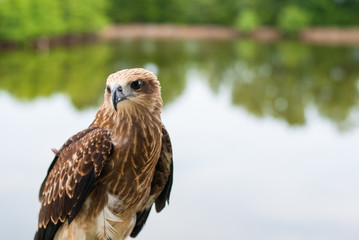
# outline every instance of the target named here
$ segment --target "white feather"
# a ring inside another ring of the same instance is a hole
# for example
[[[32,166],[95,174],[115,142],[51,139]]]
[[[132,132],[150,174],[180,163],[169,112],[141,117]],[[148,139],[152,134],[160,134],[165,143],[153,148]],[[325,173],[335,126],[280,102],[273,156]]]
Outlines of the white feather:
[[[101,239],[118,239],[118,234],[117,230],[113,227],[113,224],[123,222],[123,220],[119,217],[113,213],[114,212],[110,209],[117,209],[122,206],[121,205],[122,203],[118,198],[111,194],[108,194],[108,203],[103,210],[99,215],[97,219],[97,236]]]

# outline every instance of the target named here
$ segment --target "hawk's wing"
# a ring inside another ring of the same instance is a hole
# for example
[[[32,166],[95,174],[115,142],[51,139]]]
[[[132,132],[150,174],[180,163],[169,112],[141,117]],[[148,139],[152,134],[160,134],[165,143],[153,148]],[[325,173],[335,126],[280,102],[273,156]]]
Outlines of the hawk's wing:
[[[35,236],[35,240],[53,239],[58,229],[67,218],[69,225],[81,208],[101,172],[106,160],[110,156],[113,146],[111,142],[111,133],[107,130],[95,127],[91,127],[78,133],[69,139],[56,154],[54,159],[49,168],[48,173],[40,189],[39,198],[41,205],[39,216],[39,221],[38,230]]]
[[[170,138],[168,133],[164,126],[162,126],[162,145],[161,154],[156,167],[153,179],[151,186],[151,190],[150,195],[145,207],[142,211],[137,212],[136,217],[136,223],[134,227],[130,236],[135,238],[141,230],[147,219],[151,210],[153,203],[155,203],[156,211],[159,212],[166,206],[166,200],[168,204],[173,180],[173,169],[172,148]]]

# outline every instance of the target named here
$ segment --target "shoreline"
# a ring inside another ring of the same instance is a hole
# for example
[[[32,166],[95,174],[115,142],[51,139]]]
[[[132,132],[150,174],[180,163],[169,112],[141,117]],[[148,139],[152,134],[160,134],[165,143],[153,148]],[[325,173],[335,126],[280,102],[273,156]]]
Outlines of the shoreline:
[[[311,44],[335,45],[359,45],[359,28],[351,28],[345,29],[341,28],[337,28],[331,27],[333,28],[309,28],[304,30],[299,33],[298,38],[302,41]]]
[[[234,28],[230,27],[215,25],[182,25],[160,24],[124,24],[122,25],[111,25],[99,33],[100,39],[108,40],[110,41],[122,39],[167,39],[190,40],[233,40],[245,38],[249,38],[261,41],[268,42],[279,40],[281,36],[280,32],[274,28],[264,27],[257,29],[248,34],[241,33]]]
[[[215,25],[182,25],[160,24],[123,24],[121,25],[111,25],[98,34],[100,39],[112,41],[122,39],[169,39],[192,40],[232,40],[245,38],[265,42],[273,42],[282,39],[286,39],[278,29],[271,27],[261,27],[246,34],[241,33],[232,27],[228,27]],[[325,27],[314,27],[301,30],[294,39],[309,44],[334,45],[359,45],[359,28],[347,28]]]
[[[65,36],[39,38],[31,43],[25,44],[39,50],[45,50],[53,46],[68,46],[99,41],[114,41],[124,39],[153,39],[184,40],[214,40],[221,41],[241,39],[251,39],[262,42],[274,42],[285,38],[278,29],[270,27],[261,27],[247,34],[241,33],[232,27],[213,25],[185,25],[163,24],[126,24],[110,25],[98,33],[88,34],[69,35]],[[300,41],[307,44],[324,45],[359,46],[359,28],[312,27],[300,31],[294,40]],[[0,49],[15,49],[22,44],[7,42],[0,42]]]

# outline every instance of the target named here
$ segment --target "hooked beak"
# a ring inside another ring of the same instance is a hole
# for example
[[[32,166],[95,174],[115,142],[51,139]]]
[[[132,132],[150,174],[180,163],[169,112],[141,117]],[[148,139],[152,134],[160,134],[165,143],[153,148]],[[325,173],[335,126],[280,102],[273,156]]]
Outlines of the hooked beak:
[[[119,85],[117,86],[115,86],[112,92],[112,101],[115,111],[117,111],[117,104],[121,101],[125,100],[126,98],[127,97],[123,94],[123,90],[121,86]]]

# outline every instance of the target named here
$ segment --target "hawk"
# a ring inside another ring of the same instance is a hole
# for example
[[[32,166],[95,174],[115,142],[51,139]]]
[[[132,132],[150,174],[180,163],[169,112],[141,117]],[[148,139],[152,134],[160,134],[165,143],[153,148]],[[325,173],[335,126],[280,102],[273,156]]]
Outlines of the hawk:
[[[122,70],[110,75],[107,80],[103,102],[92,123],[89,127],[68,139],[58,151],[54,149],[55,157],[40,188],[39,197],[41,208],[39,214],[38,229],[35,235],[35,240],[56,239],[106,239],[121,240],[129,236],[136,237],[147,220],[153,203],[157,212],[161,211],[169,201],[172,184],[173,174],[172,148],[169,136],[161,120],[161,113],[162,101],[159,82],[154,74],[144,69],[136,68]]]

